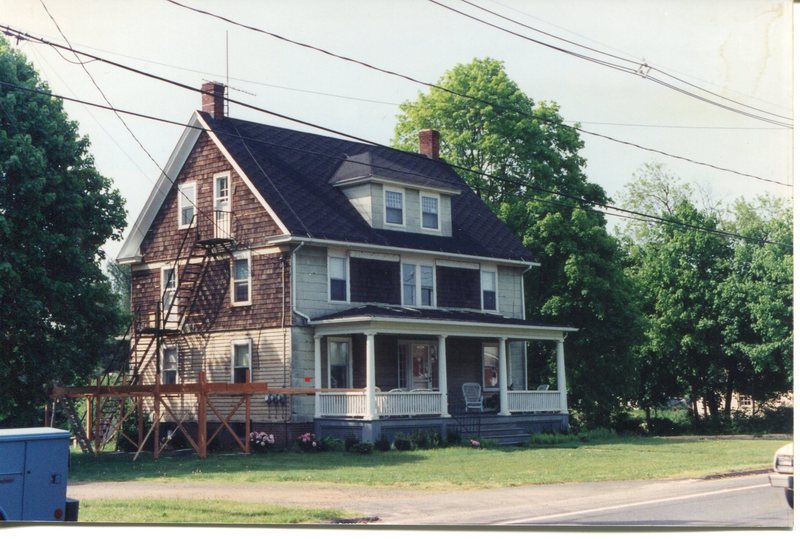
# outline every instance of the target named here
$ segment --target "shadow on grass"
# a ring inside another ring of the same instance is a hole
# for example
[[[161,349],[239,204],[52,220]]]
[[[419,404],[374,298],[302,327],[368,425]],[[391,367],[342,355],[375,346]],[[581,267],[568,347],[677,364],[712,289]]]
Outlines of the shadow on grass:
[[[262,472],[279,473],[287,480],[292,480],[291,475],[298,474],[297,481],[306,480],[317,472],[341,470],[345,471],[349,468],[365,469],[410,464],[424,460],[428,451],[374,453],[366,455],[341,452],[325,452],[315,453],[285,452],[261,453],[247,455],[239,453],[224,453],[210,454],[206,460],[200,459],[192,451],[178,451],[164,454],[157,460],[152,458],[152,454],[143,453],[133,462],[133,453],[104,453],[97,457],[81,453],[71,454],[70,481],[78,482],[97,481],[121,481],[150,480],[162,478],[177,479],[196,479],[202,475]]]

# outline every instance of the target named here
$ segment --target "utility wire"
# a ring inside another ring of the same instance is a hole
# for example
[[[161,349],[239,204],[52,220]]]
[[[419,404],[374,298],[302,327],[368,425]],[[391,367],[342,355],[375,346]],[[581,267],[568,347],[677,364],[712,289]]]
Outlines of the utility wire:
[[[749,109],[787,120],[792,121],[792,118],[734,100],[675,76],[659,68],[640,62],[628,59],[575,42],[526,24],[479,5],[469,0],[459,0],[473,7],[502,19],[547,36],[588,50],[618,60],[636,65],[636,70],[633,74],[638,74],[644,78],[659,83],[663,82],[652,77],[646,72],[650,70],[655,71],[686,85],[718,98],[744,107]],[[433,0],[428,0],[447,9],[453,9]],[[700,99],[700,96],[687,92],[682,92],[692,97]],[[709,100],[701,99],[716,106],[720,106],[720,104]],[[457,10],[452,10],[466,16],[469,16]],[[477,18],[473,19],[482,22],[486,22]]]
[[[434,83],[426,82],[407,75],[379,67],[311,45],[293,40],[266,30],[244,24],[217,14],[182,4],[174,0],[166,0],[166,1],[182,8],[215,18],[240,27],[259,33],[348,62],[403,79],[473,101],[479,102],[493,107],[499,110],[505,110],[535,119],[540,122],[553,124],[557,126],[564,126],[563,122],[557,122],[544,118],[540,118],[527,111],[520,110],[484,99],[459,92]],[[755,175],[742,172],[648,147],[591,131],[578,127],[572,127],[577,131],[591,136],[603,138],[612,142],[635,147],[642,150],[662,155],[694,164],[766,182],[787,186],[791,186],[791,184],[770,179]]]
[[[172,184],[176,183],[166,172],[156,160],[129,126],[125,120],[112,104],[105,93],[90,72],[86,66],[87,62],[81,61],[77,51],[74,49],[58,23],[45,4],[44,0],[39,0],[42,6],[64,40],[69,46],[68,50],[73,53],[77,61],[101,96],[108,106],[108,110],[112,111],[138,145],[168,180]],[[190,203],[196,209],[197,213],[207,219],[216,227],[216,223],[214,219],[205,212],[202,212],[196,204],[183,193],[178,190],[179,195],[183,197],[185,201]],[[54,48],[63,59],[70,61],[63,56],[58,48]]]
[[[498,176],[469,168],[447,163],[451,167],[482,176],[490,179],[528,189],[576,201],[580,206],[554,200],[542,199],[526,194],[530,199],[547,204],[573,209],[577,209],[645,222],[666,224],[705,232],[754,243],[779,245],[791,249],[791,245],[758,238],[754,238],[720,230],[706,228],[675,220],[585,199],[578,196],[535,186],[519,180]],[[166,119],[151,115],[119,109],[113,109],[119,113],[192,129],[225,135],[245,141],[251,141],[270,146],[351,163],[362,164],[362,162],[344,157],[294,146],[289,146],[258,138],[245,136],[240,134],[222,130],[210,130],[202,127]],[[28,88],[0,80],[0,85],[105,109],[112,109],[108,106],[78,99],[62,96],[41,90]],[[389,172],[401,172],[427,179],[434,179],[427,175],[406,170],[401,170],[381,165],[372,165],[376,168]],[[395,151],[401,151],[394,148],[347,135],[342,135],[374,146]],[[597,206],[626,214],[623,215],[595,208],[590,206]],[[411,152],[403,152],[427,161],[427,157]],[[201,90],[195,90],[201,93],[208,93]]]

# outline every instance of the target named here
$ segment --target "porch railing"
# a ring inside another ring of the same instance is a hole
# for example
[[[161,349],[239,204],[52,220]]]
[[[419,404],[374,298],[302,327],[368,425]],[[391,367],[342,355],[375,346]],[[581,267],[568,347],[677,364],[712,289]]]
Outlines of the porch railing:
[[[441,414],[441,393],[437,391],[404,391],[402,392],[376,392],[376,408],[379,416],[388,417],[402,417]],[[337,417],[364,417],[367,413],[367,395],[362,389],[358,391],[326,392],[319,394],[319,404],[320,408],[317,412],[318,416]],[[560,391],[509,391],[509,411],[526,413],[539,412],[558,412],[560,408]]]
[[[509,391],[508,395],[509,409],[510,412],[557,412],[560,410],[560,391]]]
[[[441,393],[433,391],[410,391],[408,392],[376,392],[376,408],[379,416],[402,416],[439,415],[441,411]],[[366,393],[362,391],[354,391],[350,392],[326,392],[319,395],[320,410],[317,415],[333,417],[361,417],[366,415],[367,409]]]

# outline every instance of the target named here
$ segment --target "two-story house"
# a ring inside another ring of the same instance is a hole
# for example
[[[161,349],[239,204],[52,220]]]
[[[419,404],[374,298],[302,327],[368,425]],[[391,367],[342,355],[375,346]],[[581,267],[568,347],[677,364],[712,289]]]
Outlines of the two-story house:
[[[210,382],[266,382],[270,390],[248,410],[251,426],[290,440],[303,432],[373,440],[408,430],[459,428],[461,415],[480,415],[486,436],[490,422],[524,433],[564,428],[568,417],[563,341],[572,328],[525,320],[524,274],[538,263],[448,164],[439,158],[439,133],[429,130],[421,132],[419,154],[235,119],[224,115],[224,86],[207,82],[201,110],[194,113],[118,256],[132,271],[132,305],[140,328],[162,327],[157,349],[141,340],[134,345],[133,360],[144,383],[181,384],[196,382],[201,370]],[[528,380],[526,341],[551,341],[558,366],[552,389]],[[190,398],[173,398],[172,409],[189,423],[197,417]],[[241,411],[231,421],[244,421]]]

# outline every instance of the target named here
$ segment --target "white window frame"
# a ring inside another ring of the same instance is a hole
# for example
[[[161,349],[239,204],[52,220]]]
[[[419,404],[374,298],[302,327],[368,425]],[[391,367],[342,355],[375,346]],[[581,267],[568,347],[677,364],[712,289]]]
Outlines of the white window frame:
[[[179,347],[175,345],[171,345],[162,347],[161,368],[161,384],[167,384],[166,377],[166,372],[175,372],[175,384],[180,383],[179,375],[180,353]],[[168,352],[172,350],[175,352],[175,369],[167,369],[165,362]]]
[[[353,387],[353,353],[352,338],[348,337],[328,337],[327,340],[326,362],[327,366],[327,387],[332,389],[331,382],[331,343],[347,343],[348,347],[348,353],[346,369],[347,373],[347,379],[345,388],[349,388]]]
[[[383,192],[383,218],[385,226],[403,228],[406,226],[406,196],[405,189],[388,187],[384,185]],[[393,193],[400,194],[401,198],[401,208],[402,223],[393,223],[388,221],[388,193]]]
[[[250,380],[252,383],[253,376],[252,361],[253,357],[252,350],[252,338],[244,338],[242,339],[236,339],[231,341],[230,356],[230,377],[231,383],[235,383],[235,372],[237,368],[243,368],[235,366],[235,361],[236,357],[235,354],[237,346],[242,346],[246,345],[248,348],[248,363],[247,367],[250,371]]]
[[[240,251],[235,253],[231,260],[231,265],[230,274],[231,288],[230,292],[231,296],[231,302],[232,306],[247,306],[252,304],[252,273],[252,261],[250,251]],[[246,300],[242,301],[236,301],[235,292],[235,285],[240,281],[236,281],[235,276],[235,264],[236,260],[247,260],[248,268],[248,276],[247,280],[248,290],[248,296]]]
[[[420,221],[420,229],[424,231],[428,231],[441,232],[441,225],[442,221],[441,214],[441,197],[439,194],[430,192],[421,192],[419,194],[419,203],[420,213],[419,217]],[[437,222],[435,228],[424,226],[423,198],[425,197],[435,199],[437,203],[437,214],[436,212]]]
[[[230,235],[232,204],[232,181],[230,171],[227,171],[213,174],[213,198],[212,207],[214,218],[214,237],[226,237]],[[220,197],[217,179],[225,177],[228,190],[227,197]],[[222,223],[217,221],[217,211],[222,211],[227,212]],[[226,200],[227,202],[225,209],[220,209],[218,206],[220,200]]]
[[[435,308],[437,304],[436,295],[436,263],[432,260],[424,260],[402,259],[400,265],[401,305],[418,308]],[[405,298],[403,267],[405,265],[411,265],[415,266],[415,304],[410,304],[406,303]],[[421,271],[422,266],[430,267],[432,271],[433,284],[432,293],[432,305],[422,305],[422,294]]]
[[[166,284],[165,275],[167,271],[172,271],[173,275],[173,280],[174,286],[171,287],[173,298],[177,292],[178,288],[178,279],[179,267],[169,264],[160,268],[160,288],[159,301],[161,302],[162,318],[166,316],[169,304],[165,305],[164,302],[164,294],[167,289]],[[177,302],[176,299],[171,299],[170,302],[174,301]],[[176,302],[176,306],[179,307],[179,306]]]
[[[498,289],[499,287],[497,266],[488,266],[482,265],[480,269],[480,279],[481,301],[481,310],[489,312],[499,312],[499,294]],[[488,309],[484,304],[484,285],[483,274],[486,273],[493,273],[494,290],[493,291],[495,295],[495,309]]]
[[[197,182],[192,181],[179,184],[177,189],[178,205],[178,229],[187,229],[196,225],[197,207]],[[183,210],[188,207],[192,207],[193,211],[193,216],[189,223],[183,223]],[[194,194],[190,201],[189,198],[185,193],[185,189],[191,187]]]
[[[348,253],[343,251],[329,250],[327,257],[327,280],[328,302],[331,303],[350,303],[350,283],[349,260]],[[344,259],[345,291],[345,300],[332,299],[331,276],[331,258]]]

